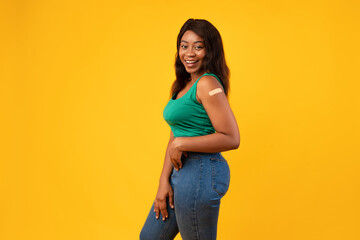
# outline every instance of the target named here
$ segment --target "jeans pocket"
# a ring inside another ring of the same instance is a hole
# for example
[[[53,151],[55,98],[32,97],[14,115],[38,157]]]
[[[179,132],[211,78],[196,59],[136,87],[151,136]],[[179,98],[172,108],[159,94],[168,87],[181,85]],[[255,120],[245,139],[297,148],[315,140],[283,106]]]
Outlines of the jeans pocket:
[[[218,196],[224,196],[227,191],[228,191],[230,180],[230,170],[228,164],[226,160],[222,158],[210,158],[212,171],[212,176],[211,182],[212,180],[212,189],[220,195]]]

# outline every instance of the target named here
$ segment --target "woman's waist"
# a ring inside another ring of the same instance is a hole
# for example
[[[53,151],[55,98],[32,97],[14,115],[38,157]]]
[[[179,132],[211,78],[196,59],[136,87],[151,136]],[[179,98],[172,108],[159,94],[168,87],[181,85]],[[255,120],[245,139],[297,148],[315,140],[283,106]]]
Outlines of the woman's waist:
[[[220,159],[224,159],[221,153],[221,152],[210,153],[206,152],[197,152],[189,151],[185,153],[187,153],[187,157],[186,157],[183,152],[182,159],[183,157],[188,158],[195,159],[199,159],[203,157],[208,158]]]

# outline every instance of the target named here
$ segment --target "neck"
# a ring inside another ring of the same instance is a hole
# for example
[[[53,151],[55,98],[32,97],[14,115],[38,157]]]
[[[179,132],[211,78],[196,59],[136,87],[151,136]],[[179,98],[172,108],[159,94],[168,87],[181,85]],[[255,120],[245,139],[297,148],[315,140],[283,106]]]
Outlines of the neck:
[[[192,73],[191,76],[191,82],[195,81],[201,76],[208,72],[209,71],[204,71],[200,73]]]

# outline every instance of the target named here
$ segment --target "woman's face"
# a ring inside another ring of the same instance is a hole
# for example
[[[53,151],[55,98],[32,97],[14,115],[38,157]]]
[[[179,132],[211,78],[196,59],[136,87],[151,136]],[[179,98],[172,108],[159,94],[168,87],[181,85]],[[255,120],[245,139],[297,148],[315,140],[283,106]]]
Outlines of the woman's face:
[[[186,71],[191,74],[194,75],[201,74],[200,71],[202,71],[202,67],[205,55],[205,48],[203,39],[198,35],[192,31],[188,30],[184,34],[181,39],[179,50],[179,56],[181,61],[185,67]]]

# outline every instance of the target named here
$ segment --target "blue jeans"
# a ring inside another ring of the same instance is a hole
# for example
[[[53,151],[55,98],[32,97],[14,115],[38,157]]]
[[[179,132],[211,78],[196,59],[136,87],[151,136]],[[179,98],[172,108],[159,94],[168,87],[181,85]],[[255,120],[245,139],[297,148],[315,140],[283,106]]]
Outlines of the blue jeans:
[[[230,179],[230,170],[227,162],[220,152],[214,153],[188,152],[188,156],[181,155],[183,166],[179,171],[173,170],[170,179],[170,183],[174,191],[174,209],[171,209],[167,203],[168,218],[163,222],[161,214],[158,220],[154,211],[154,203],[152,206],[150,212],[142,229],[140,235],[140,240],[167,240],[174,239],[179,231],[183,240],[209,240],[216,239],[218,217],[221,197],[222,198],[228,190]]]

